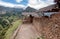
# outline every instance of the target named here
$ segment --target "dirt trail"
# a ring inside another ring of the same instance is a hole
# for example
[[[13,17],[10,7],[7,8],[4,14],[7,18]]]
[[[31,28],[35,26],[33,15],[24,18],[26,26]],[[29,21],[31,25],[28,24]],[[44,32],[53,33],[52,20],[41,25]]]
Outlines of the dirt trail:
[[[37,31],[36,30],[32,24],[23,24],[19,30],[16,37],[14,38],[17,39],[37,39],[38,35]]]
[[[34,18],[33,20],[33,24],[22,24],[21,27],[20,27],[18,32],[16,36],[15,35],[15,39],[37,39],[39,37],[42,39],[60,39],[60,14],[54,14],[54,16],[53,14],[51,18],[42,17],[40,18]]]

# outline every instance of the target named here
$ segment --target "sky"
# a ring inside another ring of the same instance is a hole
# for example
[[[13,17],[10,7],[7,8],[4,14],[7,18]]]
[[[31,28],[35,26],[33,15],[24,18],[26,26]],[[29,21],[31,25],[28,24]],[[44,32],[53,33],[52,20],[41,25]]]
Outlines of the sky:
[[[50,5],[54,4],[54,0],[0,0],[0,6],[9,7],[10,7],[14,8],[12,7],[17,8],[25,8],[29,6],[38,10],[39,9]]]

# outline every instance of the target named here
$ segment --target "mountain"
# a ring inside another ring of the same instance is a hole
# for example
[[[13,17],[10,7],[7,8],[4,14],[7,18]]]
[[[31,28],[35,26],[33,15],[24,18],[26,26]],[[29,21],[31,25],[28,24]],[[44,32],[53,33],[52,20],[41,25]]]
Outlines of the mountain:
[[[25,12],[36,12],[37,10],[28,6],[24,11]]]
[[[23,12],[36,12],[37,10],[28,6],[26,9],[20,8],[12,8],[8,7],[0,6],[0,14],[4,14],[8,12],[8,13],[12,13]]]
[[[21,8],[12,8],[8,7],[0,6],[0,14],[5,14],[7,12],[11,13],[12,12],[16,13],[17,12],[22,12],[24,10]]]

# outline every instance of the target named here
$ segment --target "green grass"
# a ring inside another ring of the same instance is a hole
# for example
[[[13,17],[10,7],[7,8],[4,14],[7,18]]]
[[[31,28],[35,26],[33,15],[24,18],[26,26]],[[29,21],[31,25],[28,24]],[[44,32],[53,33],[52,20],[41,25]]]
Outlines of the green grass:
[[[3,39],[10,39],[10,38],[13,33],[18,27],[22,22],[23,21],[19,20],[14,22],[13,23],[13,24],[7,31],[5,35],[5,38]]]

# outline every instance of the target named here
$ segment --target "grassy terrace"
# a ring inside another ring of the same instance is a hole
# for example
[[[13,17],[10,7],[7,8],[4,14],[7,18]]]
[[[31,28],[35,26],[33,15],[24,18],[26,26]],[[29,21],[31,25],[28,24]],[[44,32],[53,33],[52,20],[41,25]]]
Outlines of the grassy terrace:
[[[18,21],[13,22],[13,24],[7,31],[5,35],[5,38],[3,39],[10,39],[10,37],[12,34],[18,27],[22,22],[21,20],[16,20]]]

